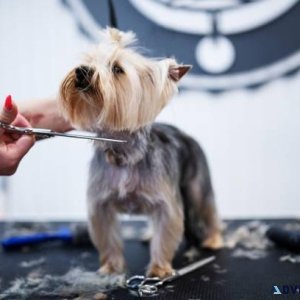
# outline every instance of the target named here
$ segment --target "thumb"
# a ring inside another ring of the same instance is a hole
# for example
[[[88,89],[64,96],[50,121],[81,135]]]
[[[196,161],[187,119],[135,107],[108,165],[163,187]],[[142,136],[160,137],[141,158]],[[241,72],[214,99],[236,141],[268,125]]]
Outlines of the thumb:
[[[16,105],[12,100],[12,98],[10,94],[6,99],[3,107],[1,112],[0,113],[0,121],[8,124],[12,123],[16,117],[18,113],[18,109]]]
[[[27,135],[22,135],[15,143],[15,150],[18,157],[21,158],[26,154],[33,145],[35,142],[35,140],[33,136]]]

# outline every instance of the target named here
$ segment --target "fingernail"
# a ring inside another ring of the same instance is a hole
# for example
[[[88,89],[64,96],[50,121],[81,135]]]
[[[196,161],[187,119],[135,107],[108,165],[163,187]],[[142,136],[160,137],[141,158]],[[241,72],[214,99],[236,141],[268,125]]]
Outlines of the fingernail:
[[[10,96],[9,94],[6,98],[4,106],[7,111],[11,111],[13,107],[12,100],[11,94]]]

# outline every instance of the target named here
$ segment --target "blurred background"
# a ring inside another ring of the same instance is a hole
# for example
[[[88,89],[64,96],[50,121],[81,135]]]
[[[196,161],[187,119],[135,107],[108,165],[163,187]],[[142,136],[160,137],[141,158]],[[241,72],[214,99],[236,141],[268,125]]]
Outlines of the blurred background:
[[[180,61],[194,66],[192,71],[182,82],[179,94],[159,116],[158,120],[176,125],[197,139],[206,152],[211,170],[219,211],[223,218],[276,217],[296,217],[300,215],[300,71],[300,0],[113,0],[119,28],[136,32],[142,46],[146,48],[149,56],[174,56]],[[4,100],[6,95],[12,94],[16,102],[56,97],[61,80],[70,69],[79,63],[83,53],[99,39],[99,29],[109,24],[108,0],[0,0],[0,99]],[[0,177],[0,219],[81,220],[86,218],[85,200],[88,166],[92,153],[91,143],[85,141],[56,138],[37,143],[22,162],[16,174],[11,177]]]

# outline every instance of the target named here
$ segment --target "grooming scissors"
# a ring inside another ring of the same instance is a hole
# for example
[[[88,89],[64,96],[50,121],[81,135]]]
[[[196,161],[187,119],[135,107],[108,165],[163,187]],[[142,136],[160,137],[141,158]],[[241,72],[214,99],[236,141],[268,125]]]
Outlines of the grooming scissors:
[[[86,139],[90,140],[99,141],[107,141],[109,142],[124,143],[128,141],[115,139],[96,137],[98,136],[80,134],[64,133],[56,132],[49,129],[36,128],[24,127],[19,127],[12,125],[4,123],[0,121],[0,128],[2,128],[9,132],[21,134],[33,135],[37,137],[38,140],[43,139],[44,139],[56,136],[72,138]]]
[[[137,291],[140,297],[145,296],[151,296],[157,293],[159,287],[160,287],[166,283],[170,282],[182,276],[192,272],[197,269],[215,260],[215,255],[210,257],[206,258],[191,264],[180,269],[175,271],[172,275],[166,278],[162,279],[158,277],[146,277],[142,275],[136,275],[129,278],[126,282],[126,286],[128,289]]]

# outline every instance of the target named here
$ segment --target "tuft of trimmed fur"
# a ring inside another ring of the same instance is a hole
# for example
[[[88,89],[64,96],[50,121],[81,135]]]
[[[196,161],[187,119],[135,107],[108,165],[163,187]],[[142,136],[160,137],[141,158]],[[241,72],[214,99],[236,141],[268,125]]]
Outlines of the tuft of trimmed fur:
[[[110,28],[108,26],[105,30],[101,31],[100,36],[103,43],[110,44],[108,43],[116,44],[120,47],[124,48],[130,46],[134,45],[137,41],[135,33],[131,31],[125,32],[120,31],[114,28]]]

